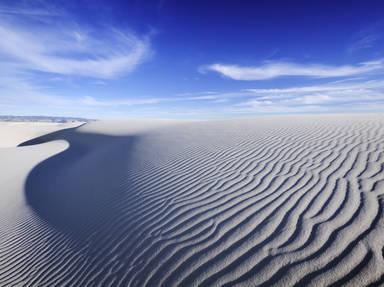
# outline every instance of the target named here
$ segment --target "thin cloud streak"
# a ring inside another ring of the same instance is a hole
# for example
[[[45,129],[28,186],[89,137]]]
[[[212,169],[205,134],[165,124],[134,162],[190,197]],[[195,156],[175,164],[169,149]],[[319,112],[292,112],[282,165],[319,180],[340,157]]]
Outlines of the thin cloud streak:
[[[364,82],[356,82],[337,84],[331,83],[317,86],[297,87],[291,87],[279,89],[248,89],[244,92],[248,95],[248,99],[240,101],[234,105],[234,112],[247,113],[256,112],[260,113],[295,112],[312,112],[343,111],[346,107],[348,110],[363,111],[379,111],[384,105],[384,80],[372,80]]]
[[[235,80],[247,81],[260,80],[264,80],[287,76],[293,76],[317,78],[345,77],[384,71],[384,59],[379,59],[377,60],[360,63],[356,65],[332,66],[317,64],[302,64],[286,62],[268,62],[259,66],[248,67],[236,65],[214,64],[201,68],[201,72],[210,71],[216,72],[228,78]]]
[[[49,27],[37,25],[27,25],[19,23],[9,23],[3,20],[0,23],[0,61],[14,63],[20,70],[44,72],[69,76],[79,76],[103,79],[110,79],[131,72],[151,56],[150,38],[146,36],[140,38],[131,32],[122,31],[111,27],[97,33],[75,25],[67,24],[53,25]]]
[[[379,21],[370,25],[359,31],[353,36],[352,41],[349,45],[347,51],[350,53],[361,52],[359,51],[364,50],[372,48],[382,39],[382,32],[381,32],[384,28],[384,23],[383,21]]]
[[[360,81],[350,82],[346,84],[346,82],[335,83],[331,83],[320,85],[293,87],[274,89],[275,88],[267,89],[246,89],[243,91],[250,92],[256,94],[275,94],[279,95],[286,94],[312,93],[319,92],[327,92],[344,91],[348,90],[353,91],[359,91],[369,89],[378,89],[382,90],[384,87],[384,80],[370,80],[368,81]]]

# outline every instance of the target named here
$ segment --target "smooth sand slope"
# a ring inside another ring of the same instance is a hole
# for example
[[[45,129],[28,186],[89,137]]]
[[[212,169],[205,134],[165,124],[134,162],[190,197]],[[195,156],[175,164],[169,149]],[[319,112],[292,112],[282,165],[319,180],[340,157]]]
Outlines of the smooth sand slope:
[[[69,123],[59,123],[37,122],[0,122],[0,148],[9,147],[14,147],[18,145],[23,142],[42,135],[56,131],[62,129],[74,127],[81,125],[82,123],[77,122]]]
[[[384,115],[327,115],[323,116],[299,116],[188,123],[145,121],[93,122],[77,128],[62,130],[25,142],[21,147],[1,150],[0,202],[0,286],[286,286],[382,286],[384,282]]]

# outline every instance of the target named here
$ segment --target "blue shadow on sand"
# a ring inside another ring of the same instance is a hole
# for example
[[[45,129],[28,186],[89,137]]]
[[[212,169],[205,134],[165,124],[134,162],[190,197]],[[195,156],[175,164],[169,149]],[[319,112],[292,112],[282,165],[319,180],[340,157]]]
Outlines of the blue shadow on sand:
[[[114,217],[118,217],[119,210],[114,209],[109,206],[112,201],[116,202],[120,196],[124,196],[123,192],[127,193],[127,188],[123,190],[118,186],[124,178],[127,182],[126,172],[129,167],[130,148],[135,140],[135,136],[111,136],[99,134],[83,133],[78,132],[76,128],[68,128],[24,142],[18,146],[36,145],[55,140],[65,140],[70,144],[68,149],[43,161],[33,168],[27,178],[25,186],[25,194],[27,203],[40,217],[54,228],[64,232],[79,240],[87,239],[91,232],[103,229],[103,225]]]

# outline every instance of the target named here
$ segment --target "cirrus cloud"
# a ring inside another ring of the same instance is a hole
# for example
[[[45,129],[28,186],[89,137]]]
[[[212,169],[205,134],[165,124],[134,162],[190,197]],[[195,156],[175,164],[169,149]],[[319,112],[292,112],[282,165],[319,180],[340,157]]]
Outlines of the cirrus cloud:
[[[296,76],[318,78],[347,77],[381,71],[384,71],[384,59],[373,60],[375,61],[363,62],[356,65],[333,66],[318,64],[303,64],[288,62],[270,62],[257,66],[245,66],[221,64],[214,64],[203,67],[200,71],[212,71],[234,80],[250,81],[255,80],[264,80],[287,76]]]
[[[38,21],[24,14],[14,14],[4,17],[0,22],[0,61],[4,63],[11,63],[20,70],[41,72],[71,76],[79,76],[106,79],[110,79],[131,72],[152,55],[149,36],[138,36],[130,31],[125,31],[111,27],[106,27],[96,30],[72,22],[66,19],[53,21],[48,25],[44,22]]]

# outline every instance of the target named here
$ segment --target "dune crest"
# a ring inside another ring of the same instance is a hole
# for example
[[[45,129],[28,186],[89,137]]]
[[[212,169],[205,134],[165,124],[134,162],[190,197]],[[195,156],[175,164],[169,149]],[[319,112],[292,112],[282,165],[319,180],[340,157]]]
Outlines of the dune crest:
[[[21,144],[27,157],[55,143],[67,142],[68,146],[35,165],[26,176],[24,190],[12,190],[24,194],[24,200],[8,207],[7,215],[15,208],[21,210],[18,217],[0,222],[0,286],[152,286],[342,286],[379,286],[384,283],[384,116],[380,115],[328,116],[298,116],[187,123],[168,122],[156,123],[102,122],[95,122],[76,128],[54,132]],[[10,192],[3,192],[1,196],[12,196]]]

